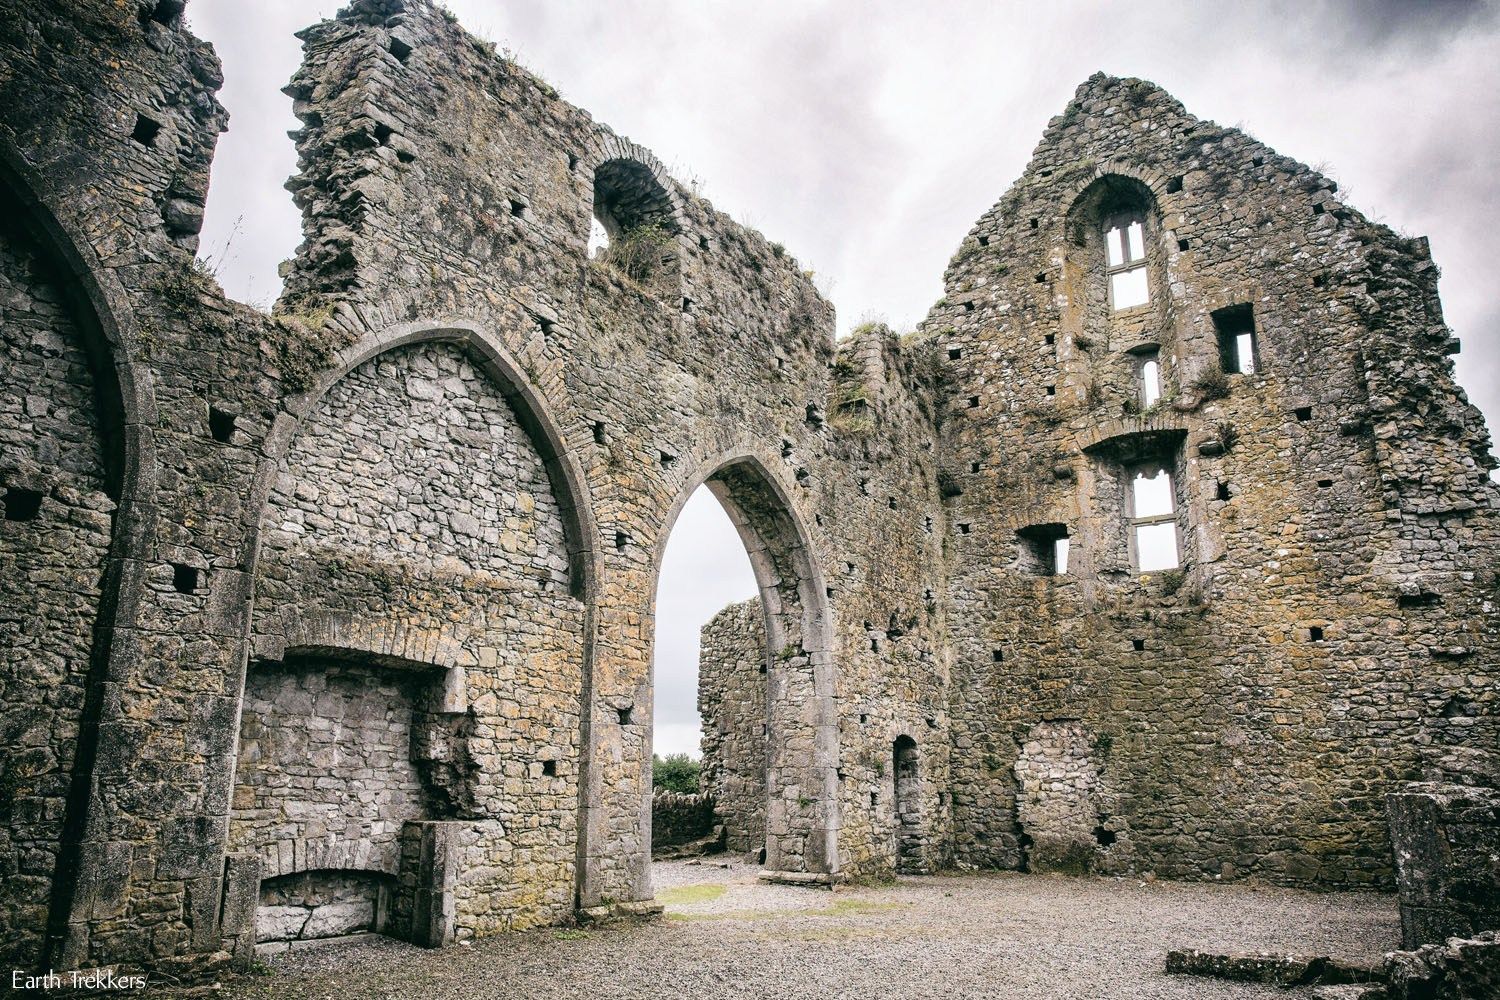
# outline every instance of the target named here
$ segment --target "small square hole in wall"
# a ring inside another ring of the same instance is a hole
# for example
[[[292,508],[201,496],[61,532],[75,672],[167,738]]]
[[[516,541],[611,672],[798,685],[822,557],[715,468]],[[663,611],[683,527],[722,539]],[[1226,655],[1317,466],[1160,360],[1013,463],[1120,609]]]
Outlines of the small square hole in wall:
[[[510,207],[510,212],[513,217],[522,218],[525,216],[526,207],[524,203],[515,199],[510,199],[509,203]]]
[[[925,532],[929,533],[933,530],[934,524],[933,519],[930,515],[924,517],[924,522],[923,526]]]
[[[198,568],[182,564],[173,563],[173,586],[176,591],[183,594],[193,594],[198,590],[201,572]]]
[[[1183,190],[1183,177],[1179,175],[1169,178],[1165,187],[1166,193],[1177,193]]]
[[[780,454],[783,459],[792,457],[794,449],[794,443],[788,439],[783,439],[781,445]]]
[[[606,425],[602,422],[595,422],[592,427],[593,438],[596,444],[602,445],[606,443]]]
[[[161,123],[138,113],[132,134],[132,138],[139,143],[148,147],[154,146],[162,127]]]
[[[827,598],[831,599],[835,597],[836,593],[835,588],[830,586],[825,588],[825,593]]]
[[[1317,483],[1318,487],[1322,489],[1331,488],[1334,484],[1334,480],[1330,479],[1320,479]]]
[[[377,123],[374,128],[373,134],[375,139],[379,145],[384,146],[388,144],[389,140],[394,133],[392,127],[384,123]]]
[[[208,415],[209,428],[212,439],[221,443],[229,442],[235,430],[236,418],[234,414],[221,410],[210,405]]]
[[[1048,385],[1045,387],[1046,391],[1046,395],[1051,396],[1056,396],[1056,389],[1055,385]]]
[[[1046,334],[1044,338],[1044,343],[1048,346],[1055,346],[1055,334]]]
[[[948,348],[947,355],[949,360],[959,360],[962,356],[962,348]]]
[[[1190,245],[1188,239],[1178,239],[1177,244],[1179,251],[1185,252],[1189,250]]]
[[[1039,228],[1039,219],[1035,218],[1030,218],[1030,228],[1034,230]]]
[[[824,523],[823,515],[820,513],[815,513],[814,515],[815,525],[821,527]]]
[[[557,761],[548,759],[542,761],[542,774],[545,776],[556,776],[557,772]]]
[[[971,533],[971,524],[967,522],[961,522],[956,525],[960,534],[967,535]]]
[[[569,171],[573,171],[576,170],[579,164],[579,157],[575,154],[570,153],[567,158]]]
[[[867,724],[869,718],[868,714],[860,714],[859,719],[860,724]]]
[[[978,238],[978,242],[980,246],[985,247],[989,246],[990,240],[989,236],[985,235],[980,235]]]
[[[968,408],[978,408],[980,404],[980,396],[971,396],[968,400]]]
[[[975,304],[971,301],[967,301],[963,303],[964,311],[967,313],[973,312],[975,309]]]
[[[681,301],[681,312],[691,312],[694,304],[690,298],[684,297]]]
[[[1300,422],[1304,422],[1310,420],[1313,412],[1312,407],[1308,406],[1304,406],[1295,408],[1294,412],[1296,419]]]
[[[846,574],[853,574],[856,569],[856,565],[852,562],[845,562],[845,570]]]
[[[1227,481],[1219,481],[1216,486],[1216,499],[1222,501],[1226,501],[1231,498],[1230,485]]]
[[[1310,641],[1323,641],[1325,637],[1323,626],[1311,626],[1308,630],[1308,637]]]
[[[1252,165],[1255,167],[1261,167],[1264,163],[1264,158],[1261,156],[1256,156],[1252,158]]]
[[[623,531],[616,531],[615,536],[615,546],[618,551],[623,551],[628,547],[630,539],[628,534]]]
[[[405,64],[412,51],[412,47],[398,38],[392,37],[389,44],[389,51],[400,63]]]
[[[699,239],[699,248],[703,251],[708,251],[710,248],[710,242],[708,237],[700,234]]]
[[[1313,287],[1321,289],[1327,288],[1330,282],[1329,274],[1323,273],[1314,276],[1312,280]]]
[[[1134,651],[1145,651],[1145,640],[1137,638],[1132,640],[1132,647]]]
[[[870,794],[870,803],[872,807],[877,806],[878,804],[878,792],[872,791]]]
[[[1325,210],[1322,203],[1314,203],[1311,208],[1312,214],[1317,215],[1323,214]]]
[[[977,461],[969,462],[969,473],[979,473],[981,469],[981,463]]]
[[[1038,273],[1035,277],[1035,282],[1039,284],[1043,284],[1047,283],[1047,277],[1046,273]]]
[[[544,339],[549,341],[554,336],[556,329],[556,325],[555,321],[545,318],[538,318],[538,327]]]
[[[992,650],[992,662],[999,663],[1004,661],[1004,653],[1002,649],[997,648]]]
[[[40,491],[18,487],[7,487],[4,494],[4,519],[8,521],[21,522],[32,521],[38,517],[43,497]]]
[[[627,726],[633,724],[633,706],[618,708],[617,711],[618,723],[622,726]]]
[[[888,507],[893,510],[897,508],[898,505],[895,497],[888,497]]]
[[[661,467],[668,469],[674,467],[677,461],[677,456],[667,451],[660,451],[659,456]]]

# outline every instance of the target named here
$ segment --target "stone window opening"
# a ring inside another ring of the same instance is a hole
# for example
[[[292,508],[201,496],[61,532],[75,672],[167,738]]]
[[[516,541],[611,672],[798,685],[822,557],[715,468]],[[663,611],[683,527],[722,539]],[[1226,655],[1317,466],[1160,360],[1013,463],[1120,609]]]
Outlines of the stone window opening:
[[[1070,539],[1067,525],[1059,523],[1046,523],[1027,526],[1017,530],[1018,550],[1018,569],[1039,576],[1067,575]]]
[[[595,167],[589,234],[586,244],[588,257],[611,266],[632,280],[671,299],[679,281],[676,243],[679,230],[676,221],[671,197],[652,169],[645,164],[631,159],[611,159]]]
[[[185,8],[184,0],[160,0],[148,11],[142,10],[146,20],[171,28],[177,27]]]
[[[1104,222],[1107,279],[1112,312],[1146,305],[1150,300],[1145,243],[1145,222],[1138,213],[1123,213],[1109,218]]]
[[[1130,488],[1127,494],[1129,537],[1132,561],[1138,572],[1145,573],[1175,569],[1180,566],[1180,548],[1178,539],[1174,479],[1171,471],[1161,462],[1152,462],[1134,466],[1128,472]]]
[[[143,146],[154,147],[163,124],[138,113],[131,137]]]
[[[1261,370],[1261,362],[1254,318],[1253,307],[1247,303],[1241,303],[1214,311],[1211,316],[1217,335],[1222,370],[1227,374],[1253,374]]]
[[[1161,369],[1159,348],[1152,346],[1139,349],[1134,355],[1135,379],[1137,390],[1137,403],[1142,410],[1148,410],[1161,400],[1162,392]]]

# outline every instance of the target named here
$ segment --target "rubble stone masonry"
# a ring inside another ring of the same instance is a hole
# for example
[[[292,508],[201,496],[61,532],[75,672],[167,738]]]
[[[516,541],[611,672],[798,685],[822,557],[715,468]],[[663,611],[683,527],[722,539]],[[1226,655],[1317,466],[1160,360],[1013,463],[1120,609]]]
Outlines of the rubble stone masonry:
[[[869,326],[835,343],[833,311],[785,248],[730,220],[618,135],[423,0],[361,0],[301,33],[305,62],[292,80],[303,235],[272,315],[228,300],[194,256],[222,109],[218,59],[184,27],[182,0],[6,0],[0,25],[0,476],[0,965],[205,971],[299,939],[375,929],[433,946],[650,902],[652,666],[655,579],[676,514],[705,483],[725,506],[748,548],[760,596],[709,625],[704,697],[710,784],[737,850],[764,850],[767,873],[818,882],[947,864],[1126,871],[1325,887],[1393,885],[1383,798],[1407,780],[1483,774],[1496,728],[1495,498],[1488,434],[1456,385],[1428,247],[1363,219],[1325,178],[1240,133],[1199,120],[1147,82],[1094,76],[1047,129],[1025,174],[964,240],[946,273],[946,294],[913,336]],[[1153,537],[1174,539],[1181,567],[1144,573],[1132,481],[1147,468],[1170,501]],[[1140,226],[1123,264],[1106,251],[1119,220]],[[588,254],[591,215],[611,233],[609,252]],[[1145,282],[1146,302],[1117,310],[1132,283]]]

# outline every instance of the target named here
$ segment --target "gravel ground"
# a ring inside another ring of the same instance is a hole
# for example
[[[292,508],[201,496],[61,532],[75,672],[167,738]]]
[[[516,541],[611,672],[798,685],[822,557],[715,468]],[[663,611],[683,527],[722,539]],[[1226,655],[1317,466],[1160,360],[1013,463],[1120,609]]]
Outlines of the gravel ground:
[[[382,938],[312,949],[274,960],[268,973],[225,981],[214,995],[241,998],[333,998],[443,1000],[450,998],[774,998],[1025,998],[1029,1000],[1093,1000],[1306,997],[1305,992],[1166,975],[1161,970],[1167,949],[1266,950],[1367,959],[1399,945],[1394,897],[1369,894],[1329,894],[1249,887],[1004,874],[907,878],[892,886],[843,888],[836,892],[759,884],[755,867],[707,862],[660,862],[655,869],[658,898],[668,906],[664,923],[583,930],[552,929],[493,937],[471,945],[434,952]]]

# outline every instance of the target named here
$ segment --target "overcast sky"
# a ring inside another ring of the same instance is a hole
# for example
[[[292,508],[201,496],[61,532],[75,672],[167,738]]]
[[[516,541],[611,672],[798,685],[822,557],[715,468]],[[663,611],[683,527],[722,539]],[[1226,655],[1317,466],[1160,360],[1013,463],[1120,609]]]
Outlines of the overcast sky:
[[[1202,118],[1245,129],[1280,152],[1324,169],[1356,208],[1408,234],[1430,236],[1449,323],[1464,342],[1458,377],[1493,423],[1500,411],[1500,295],[1491,272],[1500,258],[1500,184],[1500,24],[1494,4],[1463,0],[1320,0],[1174,4],[1153,0],[1117,3],[839,0],[454,0],[449,5],[467,28],[509,50],[572,101],[653,151],[682,180],[697,179],[716,206],[788,247],[836,303],[841,332],[870,317],[909,328],[941,294],[941,272],[971,225],[1019,175],[1049,118],[1061,112],[1079,83],[1096,70],[1155,80]],[[295,168],[290,100],[279,93],[301,58],[293,32],[342,5],[334,0],[193,0],[188,13],[193,30],[216,45],[227,77],[220,97],[233,116],[215,161],[203,247],[232,297],[267,306],[279,291],[275,265],[293,254],[300,237],[300,218],[282,184]],[[669,546],[658,606],[658,749],[696,752],[695,653],[699,626],[721,604],[751,595],[755,587],[732,527],[706,492],[685,510]]]

